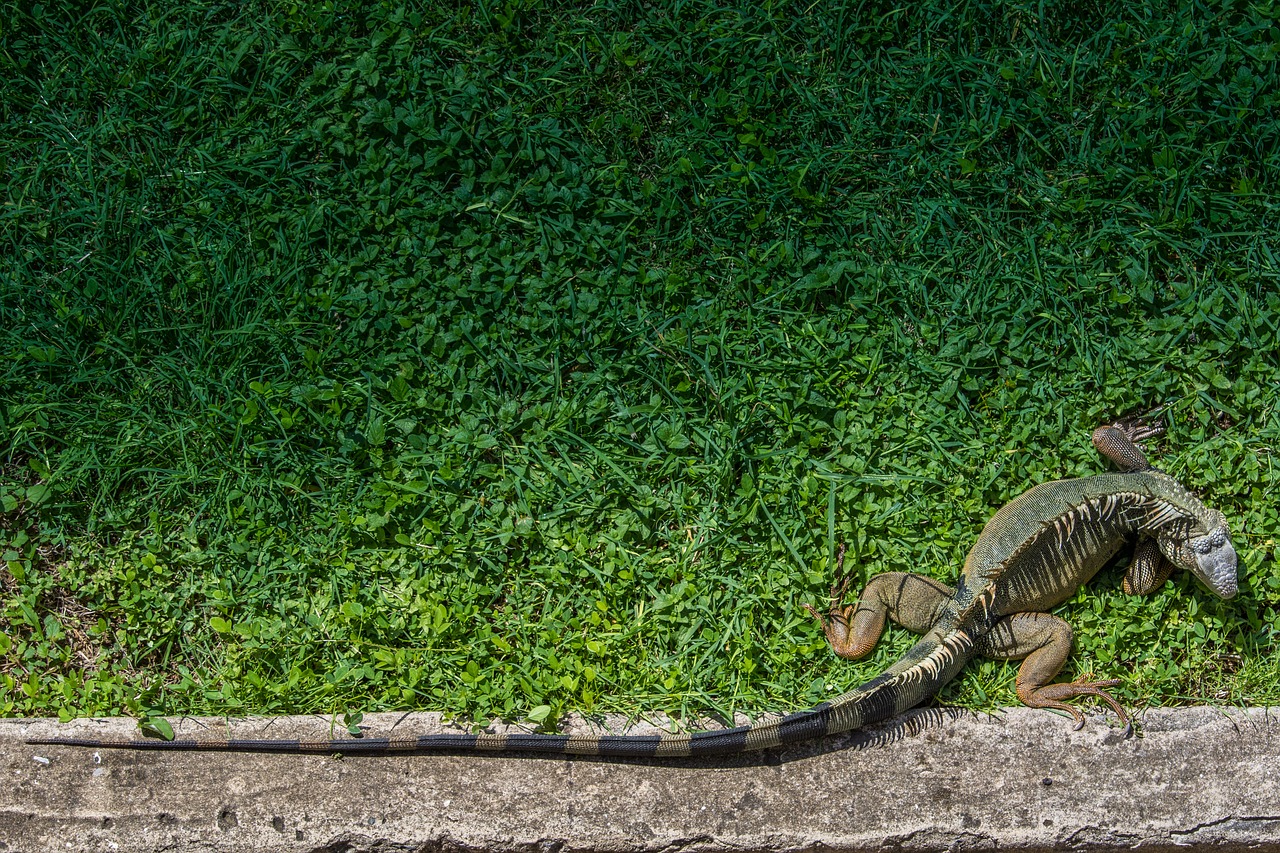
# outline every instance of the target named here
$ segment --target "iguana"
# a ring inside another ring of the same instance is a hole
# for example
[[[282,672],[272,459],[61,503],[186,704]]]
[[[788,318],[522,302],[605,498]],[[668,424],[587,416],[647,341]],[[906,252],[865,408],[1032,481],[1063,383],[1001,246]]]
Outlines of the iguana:
[[[105,748],[365,754],[443,751],[534,752],[606,756],[663,757],[716,755],[763,749],[850,730],[900,714],[934,695],[973,655],[1024,660],[1016,679],[1017,696],[1028,706],[1068,711],[1081,728],[1085,716],[1064,700],[1091,695],[1106,702],[1130,731],[1126,713],[1106,689],[1120,683],[1116,680],[1051,683],[1071,652],[1071,627],[1048,611],[1064,602],[1134,536],[1137,544],[1122,586],[1127,594],[1145,594],[1160,587],[1176,566],[1188,570],[1226,600],[1237,594],[1236,557],[1223,513],[1207,508],[1174,478],[1152,467],[1135,443],[1161,431],[1129,421],[1098,428],[1091,436],[1094,446],[1123,472],[1039,484],[1002,508],[989,520],[966,560],[955,589],[922,575],[893,572],[873,577],[856,605],[841,606],[845,585],[832,585],[830,610],[825,617],[807,604],[836,654],[852,660],[865,655],[876,645],[886,618],[924,637],[884,673],[828,702],[757,725],[682,734],[645,735],[457,734],[330,740],[198,740],[39,738],[27,742]]]

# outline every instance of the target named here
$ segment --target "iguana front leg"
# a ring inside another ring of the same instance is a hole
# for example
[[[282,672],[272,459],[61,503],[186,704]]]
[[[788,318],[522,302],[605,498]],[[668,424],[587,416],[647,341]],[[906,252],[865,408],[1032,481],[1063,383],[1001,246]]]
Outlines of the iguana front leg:
[[[1072,629],[1065,621],[1046,613],[1029,612],[1010,615],[1000,620],[986,636],[979,640],[975,648],[978,654],[999,659],[1025,659],[1016,678],[1016,689],[1019,699],[1028,706],[1057,709],[1071,714],[1079,730],[1086,721],[1081,711],[1063,700],[1081,696],[1094,696],[1101,699],[1111,707],[1125,726],[1125,736],[1131,731],[1131,724],[1127,714],[1117,701],[1103,689],[1120,685],[1120,680],[1091,681],[1085,675],[1070,683],[1050,683],[1061,669],[1071,651]]]
[[[863,657],[873,649],[883,631],[886,617],[895,623],[917,634],[924,634],[930,629],[954,594],[954,590],[931,578],[910,573],[892,572],[878,575],[870,580],[857,605],[843,606],[843,598],[848,586],[848,577],[831,588],[831,605],[825,618],[817,609],[808,604],[803,605],[819,622],[832,649],[840,657],[853,660]]]
[[[1124,593],[1132,595],[1143,595],[1158,589],[1170,576],[1174,567],[1160,552],[1157,540],[1150,538],[1143,538],[1138,541],[1129,566],[1122,582]]]
[[[1112,461],[1123,471],[1146,471],[1152,468],[1142,451],[1137,446],[1136,442],[1164,433],[1164,427],[1158,425],[1150,426],[1134,421],[1118,421],[1112,424],[1097,428],[1092,434],[1092,442],[1097,450]]]

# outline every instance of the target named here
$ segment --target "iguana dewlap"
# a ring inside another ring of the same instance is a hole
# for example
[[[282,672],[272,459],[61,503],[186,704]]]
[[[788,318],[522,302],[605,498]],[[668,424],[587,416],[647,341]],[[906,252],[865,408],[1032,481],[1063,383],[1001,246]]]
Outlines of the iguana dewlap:
[[[1023,660],[1016,681],[1017,696],[1027,705],[1065,710],[1082,726],[1084,715],[1064,700],[1093,695],[1108,703],[1127,725],[1126,713],[1104,689],[1119,684],[1116,680],[1052,683],[1071,651],[1071,629],[1066,622],[1045,612],[1067,600],[1133,537],[1138,542],[1122,586],[1128,594],[1144,594],[1161,586],[1175,567],[1189,570],[1217,595],[1229,599],[1237,593],[1236,557],[1223,514],[1208,508],[1170,476],[1152,468],[1134,442],[1156,431],[1117,424],[1094,431],[1093,444],[1123,472],[1037,485],[998,511],[987,524],[967,558],[955,589],[920,574],[889,573],[873,577],[856,605],[841,606],[842,587],[832,589],[833,604],[825,618],[810,607],[837,655],[855,660],[873,649],[888,619],[924,637],[896,663],[869,682],[814,708],[759,725],[684,734],[643,736],[571,736],[540,734],[459,734],[311,741],[281,740],[155,740],[37,739],[29,743],[141,749],[369,753],[447,751],[520,752],[661,757],[712,755],[767,748],[853,729],[900,714],[935,694],[973,655]]]

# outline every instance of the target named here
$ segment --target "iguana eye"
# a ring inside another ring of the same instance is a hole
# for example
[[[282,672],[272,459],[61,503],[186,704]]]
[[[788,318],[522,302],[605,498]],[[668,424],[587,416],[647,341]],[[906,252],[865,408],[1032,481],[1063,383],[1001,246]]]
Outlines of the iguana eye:
[[[1229,536],[1228,531],[1224,528],[1220,527],[1215,529],[1206,535],[1193,540],[1189,543],[1195,552],[1202,555],[1207,554],[1218,548],[1222,547],[1228,540]]]

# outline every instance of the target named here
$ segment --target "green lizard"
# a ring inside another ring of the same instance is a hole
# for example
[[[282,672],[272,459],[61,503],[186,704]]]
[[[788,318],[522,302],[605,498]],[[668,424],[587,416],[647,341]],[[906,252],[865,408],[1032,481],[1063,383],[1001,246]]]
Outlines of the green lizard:
[[[842,606],[843,585],[832,587],[832,606],[825,617],[809,606],[837,655],[854,660],[870,652],[880,636],[886,618],[924,637],[884,673],[828,702],[757,725],[682,734],[648,735],[458,734],[331,740],[126,740],[63,738],[32,739],[29,743],[144,749],[366,754],[442,751],[539,752],[589,755],[678,757],[724,754],[763,749],[850,730],[900,714],[931,697],[974,655],[1023,660],[1015,683],[1019,699],[1029,706],[1066,710],[1081,727],[1085,716],[1064,700],[1091,695],[1106,702],[1130,731],[1126,713],[1106,689],[1120,683],[1115,680],[1052,683],[1072,648],[1070,625],[1047,612],[1072,596],[1132,537],[1138,542],[1122,586],[1128,594],[1145,594],[1161,586],[1175,567],[1189,570],[1215,593],[1228,600],[1237,593],[1237,558],[1223,513],[1207,508],[1174,478],[1153,468],[1135,443],[1160,431],[1132,424],[1115,424],[1097,429],[1091,439],[1123,472],[1045,483],[1029,490],[994,514],[969,554],[955,589],[916,573],[888,573],[873,577],[856,605]]]

